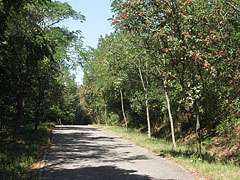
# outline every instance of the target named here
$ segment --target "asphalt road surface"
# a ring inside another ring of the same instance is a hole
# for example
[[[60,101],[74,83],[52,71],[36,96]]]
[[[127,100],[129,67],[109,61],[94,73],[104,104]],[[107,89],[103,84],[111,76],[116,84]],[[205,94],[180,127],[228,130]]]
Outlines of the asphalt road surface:
[[[40,175],[39,179],[46,180],[126,180],[181,180],[188,180],[193,179],[189,173],[185,171],[182,167],[155,154],[148,151],[106,131],[101,130],[91,126],[56,126],[53,136],[53,144],[47,156],[47,163]]]

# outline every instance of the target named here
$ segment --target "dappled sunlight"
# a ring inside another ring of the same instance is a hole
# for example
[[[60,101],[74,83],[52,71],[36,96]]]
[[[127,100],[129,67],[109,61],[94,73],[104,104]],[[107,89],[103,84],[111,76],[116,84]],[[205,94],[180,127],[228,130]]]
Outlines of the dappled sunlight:
[[[73,179],[83,177],[87,179],[152,179],[156,178],[160,179],[166,177],[174,177],[171,179],[178,179],[175,177],[186,177],[190,178],[183,169],[165,160],[160,157],[153,154],[142,148],[138,147],[127,141],[108,132],[103,131],[91,126],[56,126],[53,137],[53,143],[48,155],[47,164],[44,168],[43,178],[49,179],[53,179],[61,176],[67,179]],[[170,172],[172,168],[175,168],[174,172]],[[150,168],[154,166],[154,169]]]

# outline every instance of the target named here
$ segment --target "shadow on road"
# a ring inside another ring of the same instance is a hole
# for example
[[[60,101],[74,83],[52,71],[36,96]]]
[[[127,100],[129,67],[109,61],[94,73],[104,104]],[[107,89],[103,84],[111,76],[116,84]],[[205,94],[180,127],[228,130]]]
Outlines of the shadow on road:
[[[81,180],[126,180],[124,179],[131,180],[150,180],[151,178],[147,176],[132,174],[136,171],[131,170],[127,170],[116,168],[118,167],[110,166],[102,166],[98,167],[87,167],[75,169],[63,169],[65,170],[60,169],[50,170],[51,175],[51,179],[62,179]]]
[[[116,141],[117,137],[109,135],[110,136],[102,135],[101,131],[93,127],[79,126],[57,126],[54,131],[53,144],[49,152],[48,159],[48,165],[44,169],[44,175],[42,179],[51,180],[63,179],[65,180],[69,179],[74,180],[112,180],[117,179],[125,180],[123,179],[132,180],[145,180],[154,179],[146,175],[138,174],[135,170],[131,170],[123,169],[114,165],[117,162],[123,163],[126,162],[134,164],[137,161],[143,161],[148,159],[148,157],[141,155],[133,155],[126,150],[124,150],[134,145],[130,143],[120,141]]]
[[[132,170],[127,170],[118,168],[114,166],[101,166],[99,167],[87,167],[75,169],[63,169],[65,170],[60,169],[50,170],[51,176],[51,178],[46,180],[55,179],[53,180],[62,179],[68,180],[66,179],[77,180],[178,180],[176,179],[154,179],[148,176],[144,175],[132,174],[136,172],[137,171]]]
[[[55,133],[53,139],[53,146],[51,149],[50,153],[54,154],[54,156],[50,156],[49,159],[51,161],[64,162],[65,164],[70,163],[74,160],[74,161],[78,160],[80,163],[84,161],[88,161],[89,159],[93,159],[99,162],[98,159],[104,162],[128,161],[133,160],[143,160],[148,158],[144,156],[127,156],[128,152],[124,152],[124,157],[122,154],[118,154],[118,151],[113,151],[114,149],[125,148],[131,146],[130,144],[113,143],[116,137],[97,136],[92,133],[93,132],[99,131],[98,129],[89,127],[89,128],[83,127],[85,128],[77,127],[55,127]],[[99,141],[102,144],[98,144]]]

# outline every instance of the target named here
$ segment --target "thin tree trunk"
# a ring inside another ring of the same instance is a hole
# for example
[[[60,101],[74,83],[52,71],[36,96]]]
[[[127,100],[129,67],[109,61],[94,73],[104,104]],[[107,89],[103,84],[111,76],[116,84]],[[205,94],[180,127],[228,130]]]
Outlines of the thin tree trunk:
[[[148,138],[151,138],[151,126],[150,117],[149,110],[148,95],[148,91],[146,86],[145,85],[142,74],[140,67],[139,65],[138,69],[139,67],[139,74],[142,84],[145,94],[145,98],[146,110],[147,121],[148,129]]]
[[[195,101],[194,106],[196,117],[196,135],[197,147],[196,145],[197,150],[197,154],[201,157],[202,157],[201,150],[201,132],[200,121],[199,110],[199,106],[197,101],[196,103]]]
[[[122,112],[125,124],[126,130],[128,130],[127,118],[126,117],[124,107],[123,94],[122,90],[120,89],[121,102]]]
[[[171,108],[170,98],[169,97],[167,87],[167,80],[165,76],[165,79],[163,81],[164,91],[167,103],[168,112],[170,123],[171,129],[172,141],[175,149],[177,145],[176,144],[175,136],[174,127],[174,122],[172,117]],[[157,67],[157,69],[159,73],[160,74],[161,74],[159,69]]]
[[[148,138],[151,138],[151,129],[150,118],[149,111],[148,96],[148,92],[146,92],[145,95],[146,109],[147,118],[148,128]]]
[[[98,120],[97,119],[96,114],[94,110],[93,109],[91,115],[92,113],[92,120],[98,124],[99,124]]]
[[[165,95],[167,103],[168,112],[170,121],[171,128],[172,140],[174,147],[175,149],[176,147],[175,134],[174,130],[174,126],[171,110],[170,100],[169,98],[167,88],[167,82],[165,78],[164,80],[164,87]]]
[[[57,120],[59,120],[59,124],[62,125],[61,117]]]
[[[96,107],[96,118],[98,122],[99,126],[101,123],[101,114],[99,113],[99,109],[100,108]]]
[[[104,105],[105,111],[105,121],[106,125],[108,125],[108,121],[107,112],[107,105],[106,104]]]
[[[39,122],[39,117],[41,102],[40,101],[41,95],[41,91],[40,93],[41,89],[41,86],[40,79],[38,79],[38,94],[36,106],[35,117],[35,130],[37,130]]]

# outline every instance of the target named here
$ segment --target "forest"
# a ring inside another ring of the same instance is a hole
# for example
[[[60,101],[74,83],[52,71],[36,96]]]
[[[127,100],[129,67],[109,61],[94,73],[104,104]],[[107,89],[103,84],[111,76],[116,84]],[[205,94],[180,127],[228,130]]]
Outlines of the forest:
[[[113,17],[109,17],[115,32],[100,38],[97,48],[84,48],[82,38],[81,31],[70,31],[66,28],[57,25],[62,21],[71,18],[77,21],[84,22],[85,16],[75,11],[69,4],[46,0],[16,0],[12,1],[0,0],[0,94],[0,173],[7,165],[9,173],[14,166],[10,165],[15,157],[9,158],[7,152],[21,143],[25,132],[36,134],[46,123],[63,124],[101,124],[122,126],[126,129],[136,129],[147,134],[149,139],[153,137],[163,139],[172,143],[173,148],[186,144],[194,146],[197,156],[201,157],[203,150],[214,149],[213,155],[225,160],[239,164],[240,160],[240,33],[240,2],[236,0],[181,0],[177,1],[169,0],[112,0],[112,9]],[[75,75],[71,72],[80,65],[84,72],[83,84],[79,85],[75,84]]]

